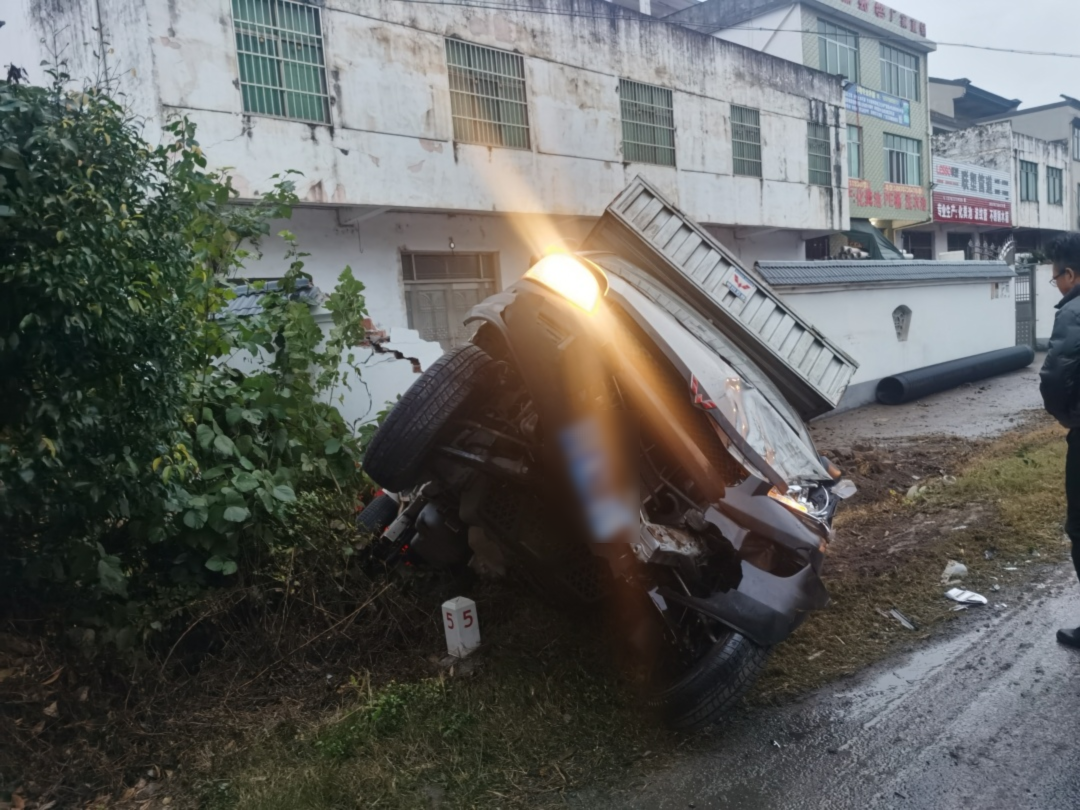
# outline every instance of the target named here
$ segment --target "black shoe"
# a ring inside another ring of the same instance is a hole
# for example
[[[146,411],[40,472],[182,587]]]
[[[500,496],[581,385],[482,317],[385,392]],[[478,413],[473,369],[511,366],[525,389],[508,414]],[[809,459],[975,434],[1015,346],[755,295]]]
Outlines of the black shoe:
[[[1063,629],[1057,631],[1057,641],[1064,645],[1075,648],[1080,649],[1080,628],[1074,629]]]

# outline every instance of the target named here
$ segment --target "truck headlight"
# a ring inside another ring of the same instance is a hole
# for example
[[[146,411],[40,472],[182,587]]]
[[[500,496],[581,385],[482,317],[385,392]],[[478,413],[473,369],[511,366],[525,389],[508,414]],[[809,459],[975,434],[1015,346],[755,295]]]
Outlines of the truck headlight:
[[[566,254],[552,254],[541,259],[526,272],[525,277],[550,289],[585,311],[591,313],[595,312],[604,291],[597,273],[602,276],[602,270],[592,271],[576,258]]]

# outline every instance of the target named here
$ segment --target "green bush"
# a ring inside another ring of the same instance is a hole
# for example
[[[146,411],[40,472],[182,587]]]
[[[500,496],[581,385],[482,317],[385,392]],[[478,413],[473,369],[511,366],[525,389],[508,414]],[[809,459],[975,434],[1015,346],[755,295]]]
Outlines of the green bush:
[[[0,83],[0,593],[21,604],[28,597],[115,627],[148,632],[203,589],[255,574],[282,545],[297,542],[288,526],[300,492],[344,518],[362,486],[359,440],[334,406],[342,389],[357,376],[349,348],[363,339],[364,289],[347,268],[326,303],[334,323],[326,340],[307,305],[292,294],[303,273],[303,256],[288,233],[291,265],[279,289],[266,292],[261,313],[244,319],[225,316],[231,285],[272,220],[289,216],[296,199],[287,175],[256,205],[238,205],[228,176],[208,171],[192,125],[184,119],[167,126],[163,145],[151,147],[136,124],[106,93],[94,90],[65,92],[65,76],[59,75],[50,89]]]

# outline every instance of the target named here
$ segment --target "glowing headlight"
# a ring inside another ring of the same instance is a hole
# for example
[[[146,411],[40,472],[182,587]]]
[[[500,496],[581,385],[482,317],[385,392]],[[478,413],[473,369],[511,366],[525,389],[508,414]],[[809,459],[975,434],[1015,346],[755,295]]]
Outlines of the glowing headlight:
[[[552,254],[541,259],[526,272],[525,277],[541,284],[552,290],[587,312],[595,312],[602,294],[600,282],[592,272],[576,259],[566,254]]]
[[[803,503],[795,499],[781,493],[778,489],[774,487],[768,493],[769,497],[781,503],[788,508],[803,514],[808,514],[808,507]]]

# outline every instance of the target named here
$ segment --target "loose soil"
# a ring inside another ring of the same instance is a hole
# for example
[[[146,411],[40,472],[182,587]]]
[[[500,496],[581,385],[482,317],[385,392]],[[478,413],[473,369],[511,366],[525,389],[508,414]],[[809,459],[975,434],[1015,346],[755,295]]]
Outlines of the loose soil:
[[[161,656],[132,670],[82,656],[71,638],[43,636],[27,625],[0,627],[0,808],[202,808],[521,807],[560,806],[563,793],[590,784],[604,784],[664,762],[702,739],[666,733],[637,710],[637,701],[612,663],[611,630],[599,617],[569,615],[546,606],[512,581],[471,590],[478,603],[487,649],[474,660],[450,669],[434,654],[442,645],[437,605],[459,589],[450,582],[435,587],[356,585],[333,601],[318,593],[296,595],[288,618],[259,619],[249,596],[222,596],[240,603],[215,602],[166,665]],[[769,668],[748,700],[751,705],[787,700],[928,636],[954,614],[939,575],[950,558],[970,568],[962,584],[993,599],[993,585],[1020,584],[1033,568],[1065,557],[1061,534],[1062,430],[1038,420],[1000,439],[876,439],[850,445],[822,445],[861,489],[840,511],[824,572],[833,601],[774,652]],[[916,625],[912,632],[888,614],[895,607]]]

